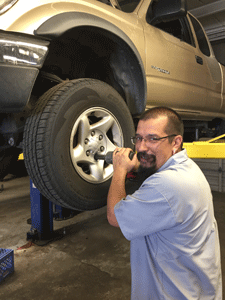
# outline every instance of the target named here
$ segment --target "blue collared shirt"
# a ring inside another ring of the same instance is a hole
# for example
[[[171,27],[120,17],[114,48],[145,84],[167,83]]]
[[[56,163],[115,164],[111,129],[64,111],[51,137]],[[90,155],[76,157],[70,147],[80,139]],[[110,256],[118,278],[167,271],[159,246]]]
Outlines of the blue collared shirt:
[[[222,300],[222,285],[221,272],[220,249],[217,225],[214,214],[211,190],[208,183],[199,167],[187,156],[186,150],[183,150],[173,156],[153,175],[146,179],[138,190],[120,201],[115,207],[114,211],[121,230],[125,237],[131,241],[130,251],[132,282],[131,300],[190,300],[194,299],[215,300]]]

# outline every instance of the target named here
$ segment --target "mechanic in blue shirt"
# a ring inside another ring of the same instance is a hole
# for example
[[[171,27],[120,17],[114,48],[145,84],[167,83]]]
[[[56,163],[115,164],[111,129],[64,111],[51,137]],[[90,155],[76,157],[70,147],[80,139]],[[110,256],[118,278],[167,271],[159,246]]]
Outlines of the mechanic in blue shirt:
[[[165,107],[157,107],[146,111],[140,118],[135,137],[131,140],[135,143],[137,153],[131,161],[128,156],[131,149],[118,148],[114,151],[113,158],[114,173],[108,195],[107,204],[107,216],[110,224],[121,229],[122,233],[130,242],[130,254],[132,281],[131,300],[159,300],[163,299],[180,300],[204,299],[211,300],[222,300],[222,289],[220,249],[217,224],[215,219],[211,191],[208,183],[199,167],[187,156],[186,150],[182,149],[183,123],[179,115],[174,111]],[[139,172],[144,175],[144,180],[140,187],[131,195],[126,195],[125,186],[126,174],[139,166]]]

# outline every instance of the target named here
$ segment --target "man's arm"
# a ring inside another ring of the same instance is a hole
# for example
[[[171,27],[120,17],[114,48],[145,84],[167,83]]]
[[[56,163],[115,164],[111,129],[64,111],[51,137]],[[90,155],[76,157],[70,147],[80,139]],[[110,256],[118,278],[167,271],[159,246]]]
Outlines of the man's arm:
[[[125,185],[126,175],[127,173],[124,174],[124,173],[117,171],[118,172],[114,172],[114,173],[109,190],[108,194],[107,203],[107,217],[108,221],[112,226],[119,227],[114,211],[114,208],[115,206],[121,199],[126,197]]]
[[[107,217],[108,221],[112,226],[119,227],[114,211],[114,208],[117,203],[122,199],[126,197],[125,182],[127,173],[131,171],[138,163],[136,155],[134,157],[131,162],[128,156],[131,150],[132,149],[124,149],[126,148],[118,149],[118,148],[114,151],[113,156],[113,162],[114,172],[109,190],[108,194],[107,203]]]

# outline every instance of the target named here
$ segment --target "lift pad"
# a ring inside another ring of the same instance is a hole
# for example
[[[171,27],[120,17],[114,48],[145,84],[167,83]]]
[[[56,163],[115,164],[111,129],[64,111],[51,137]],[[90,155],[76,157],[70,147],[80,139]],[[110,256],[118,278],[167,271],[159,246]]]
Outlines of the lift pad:
[[[23,153],[21,153],[18,158],[18,160],[23,160],[24,158]]]
[[[222,135],[207,141],[198,141],[190,143],[184,143],[183,146],[187,151],[187,153],[190,158],[194,158],[219,159],[225,159],[225,134]]]

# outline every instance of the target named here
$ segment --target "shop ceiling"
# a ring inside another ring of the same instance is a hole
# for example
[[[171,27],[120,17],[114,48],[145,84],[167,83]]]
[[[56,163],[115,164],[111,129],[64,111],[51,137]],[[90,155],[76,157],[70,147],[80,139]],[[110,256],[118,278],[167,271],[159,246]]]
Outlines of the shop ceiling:
[[[187,0],[188,9],[193,15],[197,17],[202,24],[208,36],[210,41],[215,41],[224,40],[225,38],[225,0]]]

